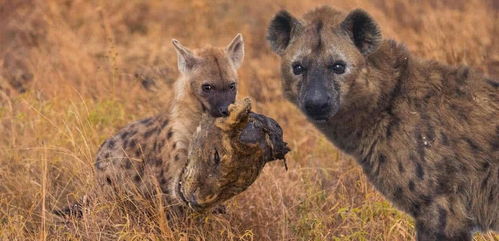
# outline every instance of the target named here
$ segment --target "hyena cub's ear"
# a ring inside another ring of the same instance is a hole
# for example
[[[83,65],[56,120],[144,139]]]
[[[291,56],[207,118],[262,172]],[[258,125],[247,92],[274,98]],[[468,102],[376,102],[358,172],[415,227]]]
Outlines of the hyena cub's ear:
[[[299,20],[294,17],[288,12],[284,10],[277,13],[271,22],[268,28],[267,35],[267,39],[270,43],[272,49],[276,54],[282,55],[288,46],[294,34],[296,34],[302,26]]]
[[[228,45],[226,48],[226,52],[227,52],[229,58],[233,64],[235,68],[239,68],[241,65],[243,61],[244,55],[244,44],[242,35],[239,32],[235,37]]]
[[[197,61],[196,57],[195,56],[192,52],[192,51],[182,45],[178,40],[174,39],[172,41],[177,53],[178,64],[178,68],[181,73],[185,74],[192,70]]]
[[[375,21],[365,11],[360,9],[356,9],[349,13],[345,20],[341,24],[342,28],[347,32],[354,43],[361,53],[365,55],[368,55],[374,52],[380,45],[382,41],[382,36],[379,28]]]

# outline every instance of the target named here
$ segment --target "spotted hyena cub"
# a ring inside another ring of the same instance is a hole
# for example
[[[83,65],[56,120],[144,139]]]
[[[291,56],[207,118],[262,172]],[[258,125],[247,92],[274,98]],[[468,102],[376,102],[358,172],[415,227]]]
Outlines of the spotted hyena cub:
[[[153,192],[158,186],[169,204],[182,204],[182,200],[175,188],[180,175],[187,163],[187,154],[190,141],[194,132],[198,126],[203,112],[215,117],[228,116],[228,106],[235,101],[237,90],[237,70],[243,61],[244,53],[243,37],[239,33],[226,48],[209,47],[193,50],[186,48],[178,40],[171,40],[177,53],[178,68],[181,75],[174,84],[175,97],[170,104],[169,111],[156,116],[132,123],[122,129],[114,136],[105,141],[98,152],[95,164],[98,182],[105,188],[113,188],[126,182],[133,182],[140,193],[147,194]],[[205,200],[196,200],[201,203]]]
[[[377,23],[364,10],[355,10],[346,14],[328,7],[321,7],[308,13],[301,19],[296,18],[286,11],[279,12],[270,23],[267,36],[272,48],[281,58],[282,84],[286,97],[300,108],[315,125],[340,149],[356,158],[373,185],[396,206],[416,218],[417,240],[470,240],[473,230],[499,230],[499,109],[498,82],[466,67],[452,67],[412,56],[405,47],[392,40],[383,40]]]
[[[280,155],[267,155],[254,153],[254,157],[260,161],[237,162],[230,160],[237,159],[248,160],[238,154],[236,146],[226,151],[223,147],[230,147],[230,143],[216,144],[222,141],[221,136],[239,137],[243,131],[236,128],[230,128],[222,134],[217,134],[218,129],[209,131],[210,135],[199,129],[200,121],[209,122],[206,118],[220,118],[233,121],[242,115],[235,113],[229,113],[229,107],[235,100],[237,89],[237,70],[243,61],[244,49],[242,37],[239,33],[226,48],[208,47],[192,51],[180,44],[177,40],[172,40],[178,56],[178,67],[181,75],[175,84],[175,97],[172,101],[169,111],[128,125],[103,143],[98,152],[95,165],[98,182],[105,192],[125,191],[125,194],[142,194],[147,197],[161,193],[167,205],[175,207],[189,207],[198,211],[206,210],[246,189],[254,180],[265,163]],[[197,129],[197,146],[190,149],[192,155],[188,155],[189,148],[193,135]],[[268,152],[273,149],[266,148],[275,144],[265,142],[259,146]],[[278,137],[273,140],[282,141],[282,133],[279,128],[274,128]],[[263,128],[248,130],[248,134],[258,134]],[[225,142],[235,143],[239,148],[242,144],[224,137]],[[250,140],[249,145],[256,145],[259,140]]]

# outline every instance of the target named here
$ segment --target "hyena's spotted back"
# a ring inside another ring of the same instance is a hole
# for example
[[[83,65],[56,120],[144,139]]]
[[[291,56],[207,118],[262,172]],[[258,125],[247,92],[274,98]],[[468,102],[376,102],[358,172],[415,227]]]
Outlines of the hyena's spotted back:
[[[97,155],[95,164],[97,172],[97,178],[100,185],[109,187],[126,183],[133,182],[140,192],[144,194],[152,194],[155,189],[155,185],[159,184],[161,191],[167,193],[169,180],[164,176],[164,170],[167,169],[169,154],[166,150],[171,149],[173,144],[170,142],[173,134],[167,116],[163,115],[153,117],[141,120],[130,124],[121,130],[114,136],[106,140],[102,145]]]

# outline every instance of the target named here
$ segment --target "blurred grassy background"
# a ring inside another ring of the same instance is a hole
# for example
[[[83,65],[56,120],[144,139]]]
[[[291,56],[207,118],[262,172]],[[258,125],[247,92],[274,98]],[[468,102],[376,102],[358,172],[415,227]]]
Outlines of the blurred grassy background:
[[[466,64],[495,76],[499,73],[498,13],[499,5],[496,0],[408,0],[353,0],[349,1],[323,0],[296,1],[288,0],[239,0],[177,0],[161,1],[117,0],[109,1],[87,0],[2,0],[0,7],[0,240],[342,240],[413,240],[415,227],[408,216],[394,209],[372,188],[354,161],[339,152],[319,133],[281,96],[278,58],[272,54],[265,40],[266,27],[274,13],[284,8],[298,15],[324,3],[345,10],[361,7],[370,12],[380,24],[385,37],[404,42],[415,55],[438,60],[450,64]],[[240,72],[240,97],[251,96],[258,102],[254,110],[275,118],[283,127],[286,139],[294,150],[288,157],[289,172],[279,162],[269,165],[251,188],[228,203],[228,214],[186,218],[176,227],[170,227],[160,215],[161,205],[146,201],[129,205],[114,201],[98,203],[83,220],[61,224],[50,215],[50,211],[82,196],[94,186],[93,157],[101,142],[128,122],[164,111],[171,96],[171,85],[177,76],[175,52],[169,41],[174,37],[191,48],[207,45],[225,46],[238,31],[244,34],[247,56]],[[499,240],[498,234],[475,235],[475,240]]]

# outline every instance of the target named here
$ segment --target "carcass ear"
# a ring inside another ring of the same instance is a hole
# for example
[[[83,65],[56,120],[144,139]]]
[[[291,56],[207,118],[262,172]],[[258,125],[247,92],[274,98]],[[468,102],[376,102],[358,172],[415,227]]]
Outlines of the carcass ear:
[[[288,11],[282,10],[276,14],[270,23],[267,33],[267,39],[270,43],[272,49],[276,54],[282,55],[288,46],[294,35],[300,30],[302,26],[298,19],[294,18]]]
[[[380,45],[382,41],[382,36],[379,28],[376,22],[370,17],[368,13],[361,9],[356,9],[349,13],[341,25],[343,29],[347,32],[350,37],[355,45],[363,55],[367,56],[377,50]]]
[[[182,45],[178,40],[174,39],[172,41],[177,53],[178,64],[178,68],[181,73],[185,74],[192,70],[197,61],[197,60],[192,51]]]
[[[226,48],[226,52],[227,52],[229,58],[233,64],[235,68],[239,68],[241,65],[243,61],[244,57],[244,44],[242,35],[240,33],[235,36],[235,37],[229,44]]]

